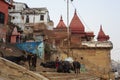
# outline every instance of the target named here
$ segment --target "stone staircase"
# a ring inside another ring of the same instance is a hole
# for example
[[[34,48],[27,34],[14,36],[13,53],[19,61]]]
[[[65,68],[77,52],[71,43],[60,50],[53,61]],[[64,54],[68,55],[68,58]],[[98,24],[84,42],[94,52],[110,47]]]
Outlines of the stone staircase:
[[[95,76],[90,74],[91,73],[86,72],[82,72],[79,74],[75,74],[74,72],[68,73],[59,73],[55,71],[57,70],[49,68],[45,68],[39,65],[38,65],[36,69],[38,70],[34,71],[29,71],[29,68],[28,70],[26,66],[26,68],[16,64],[10,61],[6,60],[2,58],[0,58],[0,62],[2,66],[1,67],[0,72],[1,72],[0,80],[2,79],[3,80],[100,80],[99,78]],[[2,67],[3,65],[4,67],[3,69]],[[8,79],[5,79],[6,78]]]
[[[99,78],[88,73],[82,73],[78,74],[72,73],[64,73],[50,72],[41,72],[39,73],[47,77],[48,79],[53,80],[101,80]]]
[[[38,66],[36,68],[35,74],[36,73],[44,76],[50,80],[100,80],[100,78],[93,74],[92,74],[85,70],[85,67],[84,67],[81,69],[81,73],[79,74],[75,74],[72,70],[71,73],[60,73],[56,72],[56,69],[52,68],[45,68],[41,66],[38,64],[37,63]]]

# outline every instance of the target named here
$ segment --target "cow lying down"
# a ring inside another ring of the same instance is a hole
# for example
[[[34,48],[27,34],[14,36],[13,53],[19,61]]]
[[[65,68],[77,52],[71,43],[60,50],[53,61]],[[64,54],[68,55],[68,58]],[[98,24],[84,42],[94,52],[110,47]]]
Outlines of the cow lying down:
[[[25,62],[26,61],[26,57],[23,55],[19,56],[6,56],[2,57],[13,62],[18,63],[16,64],[21,64],[21,62]]]
[[[8,56],[4,55],[3,52],[0,51],[0,55],[1,57],[11,61],[16,63],[19,64],[23,61],[24,63],[27,59],[25,58],[27,57],[23,55],[17,56],[12,56],[14,55]]]

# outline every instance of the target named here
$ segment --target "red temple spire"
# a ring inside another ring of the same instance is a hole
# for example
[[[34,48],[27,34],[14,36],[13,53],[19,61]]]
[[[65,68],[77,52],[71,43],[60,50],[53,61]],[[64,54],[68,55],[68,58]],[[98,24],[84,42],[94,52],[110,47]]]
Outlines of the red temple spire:
[[[76,12],[76,11],[75,9],[74,15],[71,21],[70,26],[71,32],[76,33],[83,33],[85,29],[84,30],[84,26],[78,16]]]
[[[60,20],[56,28],[66,28],[66,26],[63,21],[62,17],[61,15]]]
[[[100,30],[98,34],[97,40],[100,41],[105,41],[109,40],[109,36],[105,34],[102,28],[102,24],[100,27]]]

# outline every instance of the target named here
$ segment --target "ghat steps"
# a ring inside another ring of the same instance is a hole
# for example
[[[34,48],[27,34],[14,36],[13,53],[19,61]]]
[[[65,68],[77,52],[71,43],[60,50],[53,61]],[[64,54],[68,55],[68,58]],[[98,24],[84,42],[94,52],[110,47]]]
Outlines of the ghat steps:
[[[37,70],[35,71],[31,71],[25,67],[18,65],[12,62],[7,60],[0,57],[0,80],[98,80],[100,79],[86,72],[82,72],[79,74],[77,76],[74,72],[70,73],[58,73],[54,70],[56,69],[43,68],[42,66],[37,65]]]

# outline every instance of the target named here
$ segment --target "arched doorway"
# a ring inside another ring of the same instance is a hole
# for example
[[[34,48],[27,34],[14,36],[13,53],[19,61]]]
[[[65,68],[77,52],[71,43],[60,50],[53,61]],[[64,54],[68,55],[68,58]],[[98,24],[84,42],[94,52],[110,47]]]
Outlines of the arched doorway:
[[[1,12],[0,13],[0,24],[4,24],[5,16],[5,14]]]

